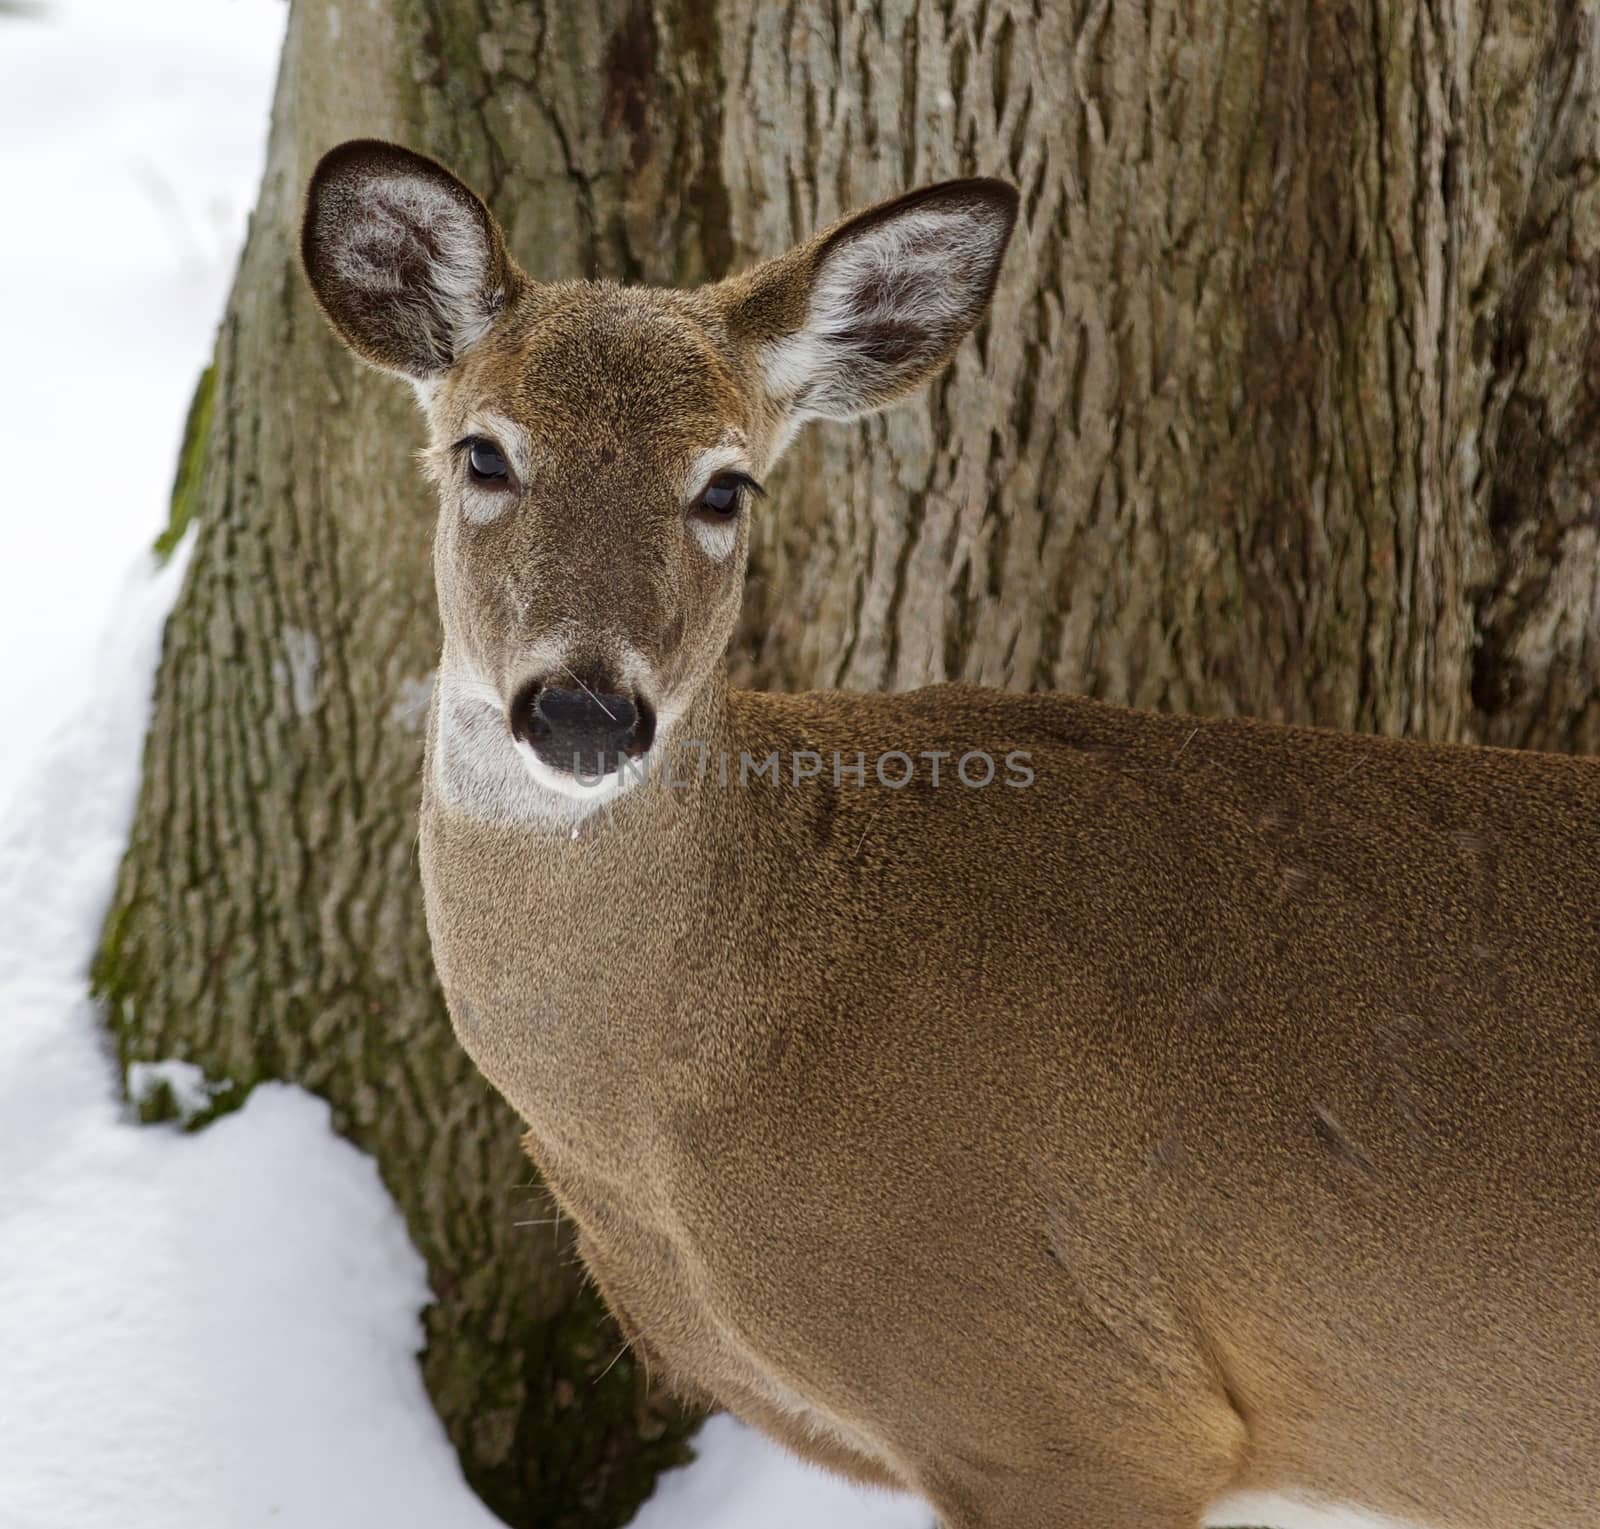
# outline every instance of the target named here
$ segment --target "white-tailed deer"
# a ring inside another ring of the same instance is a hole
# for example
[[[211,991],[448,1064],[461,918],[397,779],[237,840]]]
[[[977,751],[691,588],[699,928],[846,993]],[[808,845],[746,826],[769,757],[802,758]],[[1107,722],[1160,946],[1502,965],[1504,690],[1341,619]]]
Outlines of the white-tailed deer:
[[[631,1339],[670,1376],[830,1467],[923,1494],[949,1529],[1191,1529],[1204,1522],[1291,1524],[1346,1507],[1446,1529],[1600,1526],[1600,763],[1138,712],[1083,699],[948,685],[900,695],[737,693],[724,683],[757,484],[802,421],[879,409],[935,375],[985,310],[1015,217],[1016,193],[988,179],[937,185],[867,210],[750,272],[691,293],[529,280],[482,202],[438,164],[393,146],[357,141],[330,152],[311,180],[304,262],[326,316],[360,357],[410,380],[424,402],[441,505],[435,556],[443,633],[422,805],[422,871],[434,952],[460,1042],[528,1123],[527,1150],[580,1230],[583,1255]]]

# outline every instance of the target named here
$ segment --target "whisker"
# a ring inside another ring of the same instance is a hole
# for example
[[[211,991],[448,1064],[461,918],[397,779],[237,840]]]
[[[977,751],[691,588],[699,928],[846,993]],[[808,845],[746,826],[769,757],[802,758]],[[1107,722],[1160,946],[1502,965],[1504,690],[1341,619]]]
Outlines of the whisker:
[[[617,1353],[604,1369],[595,1377],[591,1384],[596,1385],[605,1378],[632,1346],[631,1341],[625,1341]]]
[[[610,711],[600,699],[563,660],[560,665],[566,672],[606,715],[611,721],[616,721],[615,714]]]

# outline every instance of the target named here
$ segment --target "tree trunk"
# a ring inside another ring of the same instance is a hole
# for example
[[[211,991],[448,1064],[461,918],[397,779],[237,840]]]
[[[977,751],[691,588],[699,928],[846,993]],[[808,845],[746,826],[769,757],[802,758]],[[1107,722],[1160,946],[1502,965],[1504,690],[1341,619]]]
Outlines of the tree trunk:
[[[1141,706],[1600,752],[1600,0],[1284,0],[768,4],[763,0],[610,0],[580,6],[489,0],[295,0],[259,206],[174,499],[199,525],[192,566],[168,630],[140,805],[96,973],[125,1061],[182,1055],[240,1091],[262,1076],[293,1078],[331,1098],[340,1126],[375,1154],[434,1275],[426,1380],[475,1484],[513,1523],[616,1524],[679,1445],[683,1420],[647,1395],[568,1263],[520,1160],[516,1124],[456,1051],[430,972],[412,852],[422,720],[435,652],[428,497],[407,456],[421,432],[401,387],[354,369],[313,312],[293,258],[300,189],[319,151],[347,135],[391,136],[438,155],[484,191],[533,274],[692,283],[781,248],[845,209],[925,180],[983,171],[1020,184],[1024,212],[990,320],[925,400],[854,427],[815,428],[794,448],[760,520],[734,672],[743,684],[898,688],[948,677],[1084,692]]]
[[[1168,0],[741,8],[722,23],[729,98],[723,156],[738,256],[775,247],[843,208],[920,180],[977,170],[1009,176],[1024,189],[1024,213],[986,331],[928,401],[851,430],[814,431],[798,448],[759,545],[738,668],[752,682],[896,689],[946,677],[1081,692],[1144,706],[1547,748],[1600,750],[1600,96],[1596,4]]]

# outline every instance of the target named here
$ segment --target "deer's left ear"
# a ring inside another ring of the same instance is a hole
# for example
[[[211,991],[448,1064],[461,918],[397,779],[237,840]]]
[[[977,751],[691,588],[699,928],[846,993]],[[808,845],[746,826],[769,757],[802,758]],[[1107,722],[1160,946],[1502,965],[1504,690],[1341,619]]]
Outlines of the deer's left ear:
[[[950,359],[988,306],[1016,217],[1019,193],[1004,181],[973,178],[934,185],[874,206],[843,221],[794,251],[724,284],[724,312],[736,343],[754,345],[770,398],[793,420],[817,417],[844,419],[885,407],[931,379]]]

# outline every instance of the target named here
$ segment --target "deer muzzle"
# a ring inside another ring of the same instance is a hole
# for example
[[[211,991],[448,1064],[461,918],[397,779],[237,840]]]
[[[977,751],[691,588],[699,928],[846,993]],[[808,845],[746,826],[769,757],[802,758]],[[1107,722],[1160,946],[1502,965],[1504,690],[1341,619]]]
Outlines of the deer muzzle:
[[[543,765],[584,780],[597,780],[620,769],[627,759],[643,757],[653,741],[655,726],[654,711],[642,697],[625,695],[578,680],[578,689],[532,684],[522,689],[512,704],[509,721],[514,737],[529,746]]]

